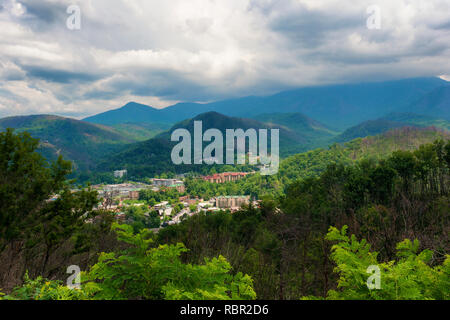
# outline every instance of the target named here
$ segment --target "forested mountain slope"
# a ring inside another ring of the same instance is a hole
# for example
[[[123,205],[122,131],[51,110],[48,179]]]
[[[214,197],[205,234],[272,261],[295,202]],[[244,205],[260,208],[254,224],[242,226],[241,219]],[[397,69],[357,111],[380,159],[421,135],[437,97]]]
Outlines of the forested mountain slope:
[[[0,131],[4,131],[7,128],[13,128],[20,132],[25,131],[29,132],[32,137],[40,139],[40,152],[49,160],[55,159],[60,153],[66,159],[73,161],[75,168],[84,169],[94,166],[99,158],[110,152],[118,151],[126,144],[137,141],[131,138],[126,137],[111,128],[104,126],[67,118],[49,115],[34,115],[32,116],[26,116],[12,117],[0,119]]]
[[[392,129],[406,126],[423,127],[435,127],[450,130],[450,121],[435,117],[410,113],[392,113],[378,119],[366,121],[356,126],[349,128],[335,138],[334,141],[339,142],[346,142],[361,137],[365,137],[380,134]]]

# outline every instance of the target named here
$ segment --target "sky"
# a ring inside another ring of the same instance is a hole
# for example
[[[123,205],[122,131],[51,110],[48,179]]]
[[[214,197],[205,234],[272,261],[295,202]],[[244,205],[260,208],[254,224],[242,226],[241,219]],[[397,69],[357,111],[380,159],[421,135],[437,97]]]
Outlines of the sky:
[[[438,76],[450,81],[450,0],[188,0],[85,0],[75,1],[53,0],[0,0],[0,117],[40,113],[64,115],[79,118],[119,107],[132,100],[161,109],[181,101],[204,102],[251,95],[267,95],[293,88],[329,84],[380,81],[406,78]],[[79,11],[67,10],[74,4]]]

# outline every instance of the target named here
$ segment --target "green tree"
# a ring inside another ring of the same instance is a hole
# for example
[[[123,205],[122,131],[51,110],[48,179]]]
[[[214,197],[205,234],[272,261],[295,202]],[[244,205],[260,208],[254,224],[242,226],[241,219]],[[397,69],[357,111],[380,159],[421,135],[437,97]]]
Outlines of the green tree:
[[[379,262],[377,258],[378,253],[370,250],[370,246],[364,239],[359,242],[353,234],[350,238],[345,234],[348,227],[344,226],[341,230],[331,227],[326,237],[327,240],[337,242],[332,248],[331,258],[337,265],[335,270],[339,275],[337,290],[329,290],[327,298],[332,300],[349,299],[397,300],[430,299],[449,300],[450,296],[449,290],[450,286],[450,257],[448,254],[444,264],[433,267],[430,266],[433,254],[430,250],[419,251],[419,241],[406,239],[397,245],[397,261]],[[367,271],[369,266],[377,266],[380,271],[380,289],[368,289],[367,280],[370,275]]]
[[[75,192],[70,191],[71,183],[65,179],[71,171],[71,163],[63,160],[61,156],[54,162],[50,164],[36,151],[39,145],[39,141],[33,138],[26,132],[15,134],[12,128],[0,133],[0,252],[12,243],[16,243],[28,252],[26,256],[43,256],[43,261],[35,262],[30,267],[30,273],[44,273],[51,253],[62,243],[83,227],[86,221],[94,216],[93,208],[97,201],[97,193],[88,189]]]
[[[127,243],[131,246],[121,253],[101,253],[98,263],[93,266],[83,279],[87,289],[95,299],[191,299],[195,300],[208,299],[252,299],[256,298],[252,285],[252,278],[239,272],[235,275],[230,274],[231,268],[230,264],[221,256],[211,259],[205,259],[205,263],[201,265],[186,264],[181,261],[180,255],[188,250],[182,244],[170,245],[162,245],[156,248],[150,247],[153,242],[149,230],[143,230],[137,234],[133,234],[131,227],[126,225],[114,225],[120,240]]]
[[[142,230],[138,233],[134,234],[131,226],[114,224],[113,228],[117,233],[118,239],[128,244],[128,248],[120,252],[102,253],[97,263],[81,275],[81,289],[70,290],[59,281],[50,281],[39,277],[32,281],[26,274],[24,285],[17,288],[9,295],[3,299],[40,300],[125,300],[129,299],[206,300],[255,299],[256,295],[253,289],[253,281],[250,277],[239,272],[233,275],[231,271],[231,266],[224,257],[220,256],[216,258],[206,259],[204,263],[199,265],[183,263],[180,256],[188,251],[182,243],[152,247],[152,233],[148,230]]]

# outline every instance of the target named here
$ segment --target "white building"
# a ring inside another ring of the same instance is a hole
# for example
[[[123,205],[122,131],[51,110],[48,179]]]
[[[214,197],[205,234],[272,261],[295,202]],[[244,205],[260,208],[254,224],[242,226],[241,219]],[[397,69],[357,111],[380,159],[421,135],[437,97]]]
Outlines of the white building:
[[[158,187],[162,187],[163,186],[167,187],[180,184],[183,184],[183,181],[176,179],[153,179],[152,181],[154,186]]]
[[[114,177],[117,178],[121,178],[126,175],[127,175],[127,170],[118,170],[114,171]]]

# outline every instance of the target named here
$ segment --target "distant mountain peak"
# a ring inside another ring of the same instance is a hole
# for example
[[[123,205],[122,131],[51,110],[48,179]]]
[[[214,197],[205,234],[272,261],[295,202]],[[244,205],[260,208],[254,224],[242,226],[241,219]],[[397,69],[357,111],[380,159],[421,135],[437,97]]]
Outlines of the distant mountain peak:
[[[300,88],[288,91],[284,91],[270,96],[258,97],[250,96],[207,103],[178,103],[163,109],[157,109],[133,101],[128,103],[124,107],[84,119],[85,121],[107,125],[113,125],[121,123],[134,122],[168,123],[173,124],[186,119],[191,119],[202,113],[213,111],[229,116],[251,118],[264,113],[282,113],[301,114],[313,119],[330,128],[342,130],[366,120],[375,119],[394,111],[401,111],[431,92],[435,89],[449,83],[437,78],[417,78],[403,80],[369,83],[332,85]],[[436,99],[445,101],[447,94],[442,90],[438,90],[425,99],[421,104],[435,103]],[[445,104],[437,102],[436,110],[440,111]],[[298,119],[301,123],[306,122],[300,116]],[[419,109],[425,109],[421,105]]]
[[[158,122],[160,110],[147,105],[142,104],[135,102],[128,102],[127,104],[117,109],[111,110],[83,119],[83,121],[100,124],[107,125],[112,125],[124,123],[138,123],[142,122],[145,123],[154,122]]]
[[[129,102],[119,109],[130,108],[148,108],[156,110],[156,109],[151,106],[139,103],[132,101],[130,102]]]
[[[223,118],[231,118],[228,116],[215,111],[209,111],[200,114],[195,117],[194,120],[199,120],[210,117]]]

